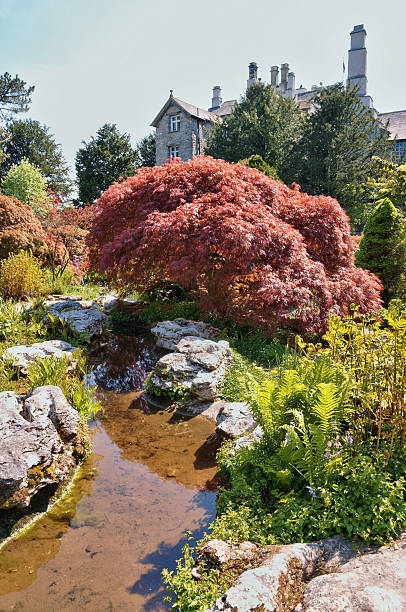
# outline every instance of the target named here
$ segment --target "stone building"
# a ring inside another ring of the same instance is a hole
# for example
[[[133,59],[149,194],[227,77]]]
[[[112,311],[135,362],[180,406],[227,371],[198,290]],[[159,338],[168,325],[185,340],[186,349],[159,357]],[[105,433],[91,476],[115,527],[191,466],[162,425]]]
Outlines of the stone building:
[[[172,90],[167,101],[151,125],[156,128],[156,164],[161,165],[171,158],[191,159],[193,156],[204,153],[205,135],[214,123],[221,121],[232,112],[236,100],[222,101],[221,86],[214,86],[210,109],[206,110],[198,107],[174,97]],[[401,160],[406,154],[406,110],[378,113],[374,107],[372,97],[368,94],[366,32],[363,24],[354,26],[350,36],[350,48],[348,52],[348,64],[347,83],[358,88],[358,94],[364,105],[375,113],[389,129],[391,139],[394,143],[394,161]],[[303,112],[307,114],[313,112],[315,96],[323,84],[312,86],[309,90],[302,86],[296,89],[295,73],[289,70],[289,63],[282,63],[280,69],[276,64],[270,67],[270,83],[281,96],[295,99]],[[250,62],[248,69],[247,88],[258,81],[258,68],[256,62]]]

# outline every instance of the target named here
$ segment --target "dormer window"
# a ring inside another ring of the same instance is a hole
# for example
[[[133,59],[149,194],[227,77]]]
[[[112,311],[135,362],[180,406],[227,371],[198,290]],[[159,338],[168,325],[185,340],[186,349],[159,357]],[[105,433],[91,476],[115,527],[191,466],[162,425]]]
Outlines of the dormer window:
[[[180,130],[180,114],[175,114],[177,115],[171,115],[170,118],[170,132],[176,132]]]

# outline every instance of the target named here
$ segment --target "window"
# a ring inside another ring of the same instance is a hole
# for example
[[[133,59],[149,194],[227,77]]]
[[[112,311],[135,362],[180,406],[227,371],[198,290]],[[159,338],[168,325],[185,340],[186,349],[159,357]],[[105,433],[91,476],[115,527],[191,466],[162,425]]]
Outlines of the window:
[[[176,132],[180,130],[180,115],[178,114],[176,115],[171,115],[170,118],[170,132]]]
[[[174,159],[179,158],[179,146],[170,146],[169,149],[169,157],[170,159]]]
[[[405,161],[406,159],[406,139],[401,139],[403,140],[399,140],[395,141],[394,145],[394,149],[392,157],[392,161],[394,161],[394,163],[400,163]]]

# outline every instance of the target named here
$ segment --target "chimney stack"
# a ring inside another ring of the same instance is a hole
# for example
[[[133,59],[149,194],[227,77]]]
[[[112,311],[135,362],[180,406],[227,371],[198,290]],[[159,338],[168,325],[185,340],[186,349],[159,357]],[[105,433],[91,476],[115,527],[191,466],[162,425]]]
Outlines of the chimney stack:
[[[271,71],[271,85],[275,88],[277,88],[279,83],[279,67],[277,66],[271,66],[270,73]]]
[[[221,87],[219,86],[214,86],[213,89],[212,104],[210,109],[208,110],[210,111],[214,110],[220,107],[222,103],[221,91]]]
[[[366,31],[363,24],[355,26],[350,34],[351,40],[350,50],[348,52],[348,74],[347,85],[358,88],[358,94],[361,98],[364,104],[369,108],[372,106],[372,99],[367,94],[367,52],[365,42],[366,44]]]
[[[295,75],[293,72],[289,72],[288,75],[287,95],[291,98],[295,98],[296,96],[295,79]]]
[[[254,82],[255,84],[258,80],[257,75],[258,67],[257,69],[257,65],[254,61],[249,64],[249,77],[247,81],[247,90]]]

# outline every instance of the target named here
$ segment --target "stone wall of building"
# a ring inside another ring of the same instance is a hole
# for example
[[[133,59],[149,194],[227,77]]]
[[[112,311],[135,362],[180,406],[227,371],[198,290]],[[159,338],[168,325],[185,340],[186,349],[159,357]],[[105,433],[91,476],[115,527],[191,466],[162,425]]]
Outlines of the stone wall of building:
[[[156,163],[158,166],[164,164],[170,156],[170,146],[179,146],[179,157],[185,161],[192,158],[194,156],[204,152],[205,134],[205,129],[210,128],[210,123],[187,115],[175,105],[171,105],[163,116],[156,129]],[[170,132],[170,117],[177,114],[180,116],[180,131]]]

